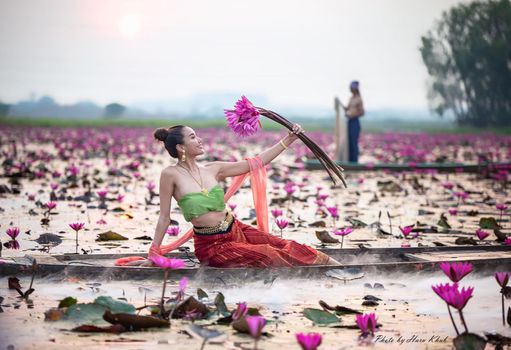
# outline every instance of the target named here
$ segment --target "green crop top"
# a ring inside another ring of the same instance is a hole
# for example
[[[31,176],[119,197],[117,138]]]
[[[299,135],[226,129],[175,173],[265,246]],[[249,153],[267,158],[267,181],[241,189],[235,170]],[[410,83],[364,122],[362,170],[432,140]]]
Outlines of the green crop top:
[[[224,192],[222,188],[217,184],[209,192],[207,196],[200,192],[189,193],[185,195],[177,202],[183,214],[186,221],[189,221],[193,218],[204,214],[211,211],[217,211],[221,212],[225,209]]]

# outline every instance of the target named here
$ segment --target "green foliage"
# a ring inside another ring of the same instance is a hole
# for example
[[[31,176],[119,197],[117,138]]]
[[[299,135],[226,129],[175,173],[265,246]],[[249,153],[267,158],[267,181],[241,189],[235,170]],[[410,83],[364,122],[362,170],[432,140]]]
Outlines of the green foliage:
[[[432,30],[422,37],[421,55],[431,79],[429,88],[428,99],[433,110],[440,115],[453,112],[459,125],[469,125],[478,127],[511,125],[511,2],[507,0],[490,0],[459,4],[443,14],[441,19]]]

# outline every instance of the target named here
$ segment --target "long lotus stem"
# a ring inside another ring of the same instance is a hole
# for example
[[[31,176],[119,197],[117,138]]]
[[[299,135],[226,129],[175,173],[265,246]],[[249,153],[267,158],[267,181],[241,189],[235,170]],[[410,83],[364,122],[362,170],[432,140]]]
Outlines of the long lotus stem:
[[[75,231],[76,235],[76,239],[75,241],[76,245],[75,249],[76,248],[75,252],[77,255],[78,251],[78,231]]]
[[[168,269],[165,269],[164,272],[164,278],[162,292],[161,300],[160,305],[160,314],[163,315],[164,311],[164,298],[166,286],[168,275]]]
[[[452,315],[449,305],[447,303],[448,312],[451,319],[451,321],[455,330],[458,336],[459,334],[459,332]]]
[[[254,344],[254,350],[257,350],[257,339],[255,339]]]
[[[200,350],[203,350],[207,341],[206,337],[205,339],[204,337]]]
[[[505,324],[505,318],[504,303],[504,295],[502,292],[502,300],[501,298],[502,306],[502,320],[504,326]]]
[[[462,322],[465,329],[465,332],[468,333],[468,329],[463,315],[462,310],[458,310],[459,312],[460,318]]]
[[[331,160],[325,152],[315,143],[307,136],[303,134],[298,134],[297,137],[301,139],[304,143],[314,154],[318,159],[325,169],[334,183],[337,184],[337,180],[334,176],[338,177],[346,188],[347,186],[342,173],[343,169]],[[260,114],[265,116],[270,119],[282,125],[291,131],[294,125],[281,116],[274,112],[262,108],[258,108]]]

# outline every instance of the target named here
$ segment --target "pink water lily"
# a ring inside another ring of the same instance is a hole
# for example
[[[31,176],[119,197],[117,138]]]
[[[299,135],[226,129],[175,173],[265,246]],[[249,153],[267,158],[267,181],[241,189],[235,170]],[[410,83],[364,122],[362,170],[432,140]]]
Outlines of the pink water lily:
[[[362,336],[366,336],[370,334],[373,335],[377,327],[376,316],[373,312],[368,314],[357,314],[356,317],[356,322],[362,333]]]
[[[166,231],[166,233],[170,236],[177,236],[179,234],[180,230],[179,226],[170,226]]]
[[[57,205],[57,203],[55,202],[49,201],[51,202],[47,202],[44,206],[50,211],[53,209],[55,209]]]
[[[146,188],[151,192],[153,192],[156,186],[154,182],[152,181],[151,181],[147,183]]]
[[[353,228],[349,227],[345,227],[338,230],[334,230],[333,232],[335,235],[344,236],[345,236],[353,232],[354,231]]]
[[[258,131],[261,126],[259,119],[259,113],[257,109],[245,96],[241,96],[241,97],[236,103],[233,110],[225,109],[224,112],[227,120],[227,124],[231,129],[237,136],[248,136],[254,134]]]
[[[122,203],[125,197],[124,195],[120,194],[118,194],[116,198],[116,200],[120,203]]]
[[[280,229],[282,230],[288,226],[289,222],[288,220],[281,218],[283,219],[276,219],[275,222],[279,228]]]
[[[321,334],[317,333],[296,333],[296,338],[298,342],[302,349],[303,350],[316,350],[322,342],[322,338]]]
[[[281,209],[273,209],[272,208],[271,213],[274,218],[280,217],[278,216],[282,216],[283,212]]]
[[[508,284],[509,280],[509,276],[510,277],[508,272],[496,272],[495,275],[496,280],[500,287],[504,288]]]
[[[411,232],[412,232],[414,225],[408,225],[410,226],[400,227],[401,232],[406,239]]]
[[[449,306],[451,306],[458,310],[460,317],[462,323],[464,327],[466,332],[468,333],[468,329],[464,318],[462,310],[466,305],[468,301],[472,296],[474,288],[472,287],[467,288],[463,287],[460,292],[457,283],[450,284],[448,283],[444,285],[431,286],[434,292],[441,298],[446,302],[451,320],[456,332],[459,336],[459,332],[457,328],[451,313]]]
[[[237,309],[233,312],[232,317],[232,318],[234,321],[239,319],[247,314],[248,310],[248,308],[246,302],[240,302],[242,303],[237,303]]]
[[[472,264],[468,263],[455,263],[441,262],[440,267],[445,274],[449,277],[451,281],[455,282],[459,282],[463,277],[472,272],[473,268]]]
[[[288,182],[284,185],[284,189],[288,196],[291,196],[296,190],[296,184],[292,182]]]
[[[456,216],[458,212],[458,210],[454,208],[449,208],[451,209],[448,209],[449,214],[453,216]]]
[[[261,316],[248,316],[244,319],[246,319],[248,326],[250,335],[256,340],[260,338],[262,333],[262,330],[266,324],[266,320]]]
[[[508,206],[506,204],[502,203],[498,203],[497,205],[496,203],[496,207],[500,212],[500,216],[499,221],[503,220],[502,219],[503,212],[508,209]]]
[[[108,191],[104,189],[102,190],[100,190],[96,192],[97,194],[100,198],[101,199],[105,199],[108,193]]]
[[[153,255],[148,258],[153,262],[153,263],[163,269],[179,269],[185,267],[185,263],[183,260],[175,258],[167,258],[163,256],[159,255]]]
[[[230,207],[231,211],[234,211],[237,206],[237,204],[233,203],[229,203],[229,209]]]
[[[490,234],[488,232],[484,231],[481,229],[477,229],[476,232],[477,237],[481,240],[483,240],[489,236]]]
[[[11,237],[11,239],[15,240],[18,235],[19,235],[20,231],[21,230],[17,227],[11,227],[6,230],[7,235]]]
[[[331,216],[335,219],[339,217],[338,211],[338,207],[336,206],[330,206],[332,207],[327,207],[327,209]]]
[[[85,224],[86,223],[77,222],[76,223],[72,223],[68,225],[73,229],[73,230],[78,231],[82,229],[83,229],[83,228]]]
[[[180,279],[179,284],[179,289],[176,298],[178,301],[182,300],[184,297],[186,288],[188,284],[188,278],[186,277],[184,277]]]
[[[452,190],[454,186],[455,185],[451,182],[446,182],[441,185],[446,189],[451,190]]]

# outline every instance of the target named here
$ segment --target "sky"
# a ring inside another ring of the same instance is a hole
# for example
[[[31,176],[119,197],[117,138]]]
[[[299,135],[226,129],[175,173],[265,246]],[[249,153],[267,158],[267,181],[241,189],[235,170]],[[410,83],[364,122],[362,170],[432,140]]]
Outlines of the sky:
[[[420,56],[421,36],[431,29],[444,11],[457,4],[459,0],[250,0],[145,0],[141,1],[107,0],[0,0],[0,100],[9,103],[35,96],[50,95],[60,103],[69,104],[85,100],[106,104],[114,101],[126,104],[146,103],[189,98],[197,95],[212,96],[226,94],[254,96],[266,103],[268,107],[283,106],[331,106],[335,95],[347,101],[349,81],[359,79],[366,108],[427,108],[426,89],[427,73]]]

